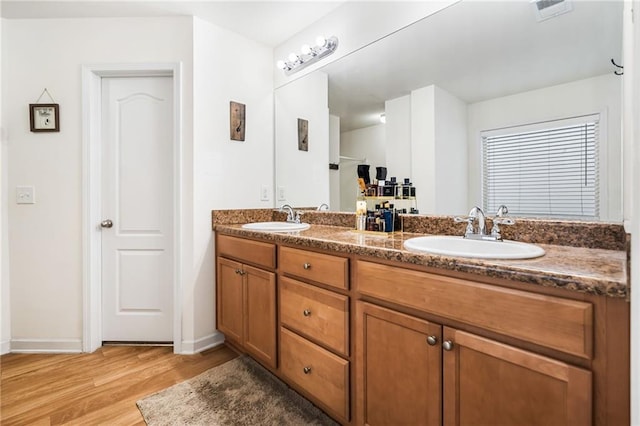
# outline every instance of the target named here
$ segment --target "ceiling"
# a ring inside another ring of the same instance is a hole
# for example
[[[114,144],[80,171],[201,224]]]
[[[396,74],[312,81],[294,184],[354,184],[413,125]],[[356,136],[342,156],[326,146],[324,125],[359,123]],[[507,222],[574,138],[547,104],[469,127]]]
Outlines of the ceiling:
[[[382,40],[322,68],[329,76],[330,85],[329,96],[331,113],[341,117],[341,127],[344,131],[373,125],[384,108],[384,101],[409,94],[413,89],[435,84],[469,103],[612,72],[610,58],[621,58],[621,27],[622,1],[573,1],[573,11],[540,23],[536,20],[529,1],[499,1],[483,0],[458,3]],[[195,16],[271,47],[279,45],[346,2],[355,0],[224,1],[84,0],[0,0],[0,16],[10,19],[121,17]]]
[[[200,1],[135,1],[119,0],[103,1],[91,0],[87,1],[47,0],[34,1],[28,0],[0,0],[0,14],[3,18],[12,19],[75,18],[104,17],[149,17],[172,16],[195,16],[270,47],[278,46],[311,24],[343,4],[346,0],[318,1],[293,0],[285,1],[254,1],[234,0],[220,1],[216,0]]]

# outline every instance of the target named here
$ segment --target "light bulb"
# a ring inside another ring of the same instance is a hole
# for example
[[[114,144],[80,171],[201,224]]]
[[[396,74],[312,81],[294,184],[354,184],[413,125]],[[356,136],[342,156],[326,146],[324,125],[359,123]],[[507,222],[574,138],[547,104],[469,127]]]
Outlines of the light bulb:
[[[276,67],[283,70],[287,68],[286,62],[282,60],[278,60],[276,63]]]
[[[304,44],[301,48],[301,50],[302,54],[307,55],[311,54],[312,53],[312,49],[311,48],[308,44]]]
[[[316,38],[316,42],[317,46],[322,47],[323,47],[326,45],[327,41],[325,37],[323,36],[319,36]]]
[[[292,52],[288,55],[288,58],[290,62],[294,62],[298,61],[299,58],[297,54]]]

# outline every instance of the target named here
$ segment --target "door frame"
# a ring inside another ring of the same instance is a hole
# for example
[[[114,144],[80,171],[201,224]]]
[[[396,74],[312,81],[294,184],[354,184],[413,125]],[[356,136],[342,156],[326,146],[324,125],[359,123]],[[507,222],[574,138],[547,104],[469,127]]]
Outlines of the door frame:
[[[102,346],[101,238],[102,234],[100,226],[101,217],[102,181],[101,158],[102,139],[101,132],[102,108],[102,79],[110,77],[172,77],[173,91],[173,119],[174,123],[173,146],[173,276],[172,281],[173,295],[173,353],[182,353],[182,287],[180,278],[182,274],[181,228],[182,170],[181,63],[143,63],[141,64],[118,64],[88,65],[82,67],[82,120],[83,124],[82,137],[82,204],[83,306],[83,352],[92,352]]]

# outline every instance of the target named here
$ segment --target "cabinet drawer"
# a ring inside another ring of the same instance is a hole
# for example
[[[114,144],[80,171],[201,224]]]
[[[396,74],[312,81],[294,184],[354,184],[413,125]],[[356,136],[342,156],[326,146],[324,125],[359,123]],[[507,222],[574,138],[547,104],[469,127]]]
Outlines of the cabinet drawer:
[[[340,257],[286,247],[280,247],[280,268],[283,272],[320,283],[343,289],[348,288],[348,259]]]
[[[357,261],[356,287],[360,293],[476,326],[499,333],[589,359],[593,357],[593,313],[592,304],[588,303],[510,289],[458,279],[363,261]]]
[[[267,243],[240,238],[223,235],[217,235],[217,249],[219,254],[238,259],[248,263],[269,268],[276,268],[276,249],[274,244]]]
[[[329,352],[288,330],[281,327],[281,371],[289,380],[296,384],[321,403],[331,412],[338,417],[348,421],[349,411],[348,383],[349,377],[349,362]]]
[[[349,343],[348,338],[348,297],[315,287],[283,276],[280,280],[280,316],[282,324],[303,334],[325,345],[343,355],[348,356]]]

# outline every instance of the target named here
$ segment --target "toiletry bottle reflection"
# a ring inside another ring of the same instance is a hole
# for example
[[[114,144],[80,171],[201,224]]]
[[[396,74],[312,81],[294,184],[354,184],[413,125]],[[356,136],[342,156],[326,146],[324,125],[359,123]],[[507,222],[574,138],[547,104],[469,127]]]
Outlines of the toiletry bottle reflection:
[[[365,230],[366,226],[366,213],[367,215],[366,201],[360,200],[356,202],[356,230],[361,230],[359,231]]]

